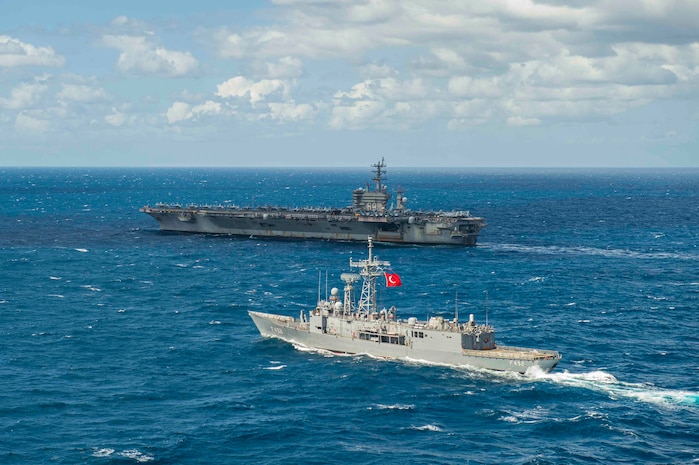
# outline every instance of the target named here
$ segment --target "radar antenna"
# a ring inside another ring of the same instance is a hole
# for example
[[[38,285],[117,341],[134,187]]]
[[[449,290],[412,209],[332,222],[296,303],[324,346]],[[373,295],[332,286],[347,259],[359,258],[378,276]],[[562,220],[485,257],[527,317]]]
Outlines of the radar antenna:
[[[375,177],[371,179],[376,182],[376,191],[380,192],[384,190],[384,186],[382,184],[382,176],[386,174],[385,167],[384,158],[382,157],[381,161],[371,165],[371,166],[375,168]]]
[[[382,275],[383,271],[383,267],[390,267],[390,262],[379,260],[373,256],[373,237],[369,235],[368,240],[369,257],[364,260],[354,261],[350,257],[350,267],[359,268],[359,273],[363,279],[361,295],[358,306],[359,313],[368,314],[373,313],[377,311],[376,292],[376,278]]]

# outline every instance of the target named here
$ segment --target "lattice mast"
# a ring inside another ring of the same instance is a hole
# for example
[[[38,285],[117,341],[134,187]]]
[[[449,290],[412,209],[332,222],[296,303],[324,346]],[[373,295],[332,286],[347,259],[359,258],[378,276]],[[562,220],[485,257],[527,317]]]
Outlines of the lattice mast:
[[[358,305],[358,310],[360,314],[368,314],[377,312],[376,283],[376,278],[384,273],[383,267],[390,267],[390,262],[386,261],[382,261],[373,256],[373,237],[369,236],[368,241],[368,251],[369,249],[368,259],[355,261],[350,258],[350,267],[359,268],[359,273],[363,279],[361,295]]]

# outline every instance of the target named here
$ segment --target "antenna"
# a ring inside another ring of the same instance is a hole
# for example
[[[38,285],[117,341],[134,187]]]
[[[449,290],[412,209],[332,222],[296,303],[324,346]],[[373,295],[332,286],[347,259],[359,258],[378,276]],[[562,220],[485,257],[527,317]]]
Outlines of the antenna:
[[[319,270],[318,285],[318,302],[322,301],[321,300],[321,278],[322,272],[323,271]]]
[[[488,324],[488,290],[485,290],[486,300],[485,310],[486,320],[486,327]]]
[[[456,288],[455,299],[455,323],[459,324],[458,323],[458,287]]]

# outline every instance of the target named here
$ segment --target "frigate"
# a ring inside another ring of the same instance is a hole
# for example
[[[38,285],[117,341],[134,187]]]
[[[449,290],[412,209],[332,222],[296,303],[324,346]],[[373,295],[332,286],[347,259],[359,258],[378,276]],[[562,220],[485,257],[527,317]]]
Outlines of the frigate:
[[[379,309],[377,303],[377,277],[385,276],[387,288],[402,285],[400,277],[390,269],[390,262],[379,260],[373,253],[373,239],[368,237],[368,258],[356,261],[350,258],[350,267],[360,271],[341,274],[344,284],[344,295],[335,287],[327,298],[319,298],[316,306],[307,313],[302,310],[299,317],[255,311],[247,311],[262,336],[276,338],[300,346],[346,354],[365,354],[380,358],[416,361],[460,367],[473,367],[501,371],[512,371],[524,374],[534,366],[545,372],[552,370],[562,358],[559,351],[508,346],[496,344],[494,327],[488,324],[477,324],[472,313],[467,322],[460,322],[456,307],[453,320],[446,319],[442,316],[433,316],[424,321],[413,317],[399,319],[395,306]],[[361,297],[355,302],[355,284],[361,280]]]
[[[418,244],[446,244],[475,246],[481,229],[487,225],[483,218],[472,216],[469,211],[412,211],[406,207],[407,200],[399,188],[394,205],[389,203],[392,196],[384,183],[385,165],[383,160],[371,166],[375,169],[374,188],[359,188],[352,191],[352,205],[341,208],[322,207],[290,208],[274,206],[247,207],[235,206],[201,206],[193,204],[186,206],[158,203],[153,206],[144,206],[139,210],[157,219],[161,231],[239,235],[241,236],[359,241],[364,241],[370,234],[379,242]]]

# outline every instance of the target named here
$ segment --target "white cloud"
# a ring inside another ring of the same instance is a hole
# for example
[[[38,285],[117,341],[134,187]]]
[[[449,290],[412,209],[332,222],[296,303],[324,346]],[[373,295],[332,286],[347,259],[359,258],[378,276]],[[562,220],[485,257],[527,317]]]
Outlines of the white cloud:
[[[256,82],[249,80],[242,76],[237,76],[217,86],[217,91],[216,95],[223,98],[242,97],[248,97],[251,104],[254,105],[258,102],[264,100],[268,96],[274,94],[280,94],[285,100],[288,94],[288,85],[285,81],[277,79],[264,79]]]
[[[105,116],[105,121],[112,126],[116,127],[120,127],[124,125],[128,120],[128,116],[125,114],[119,111],[114,107],[111,114]]]
[[[501,79],[496,77],[475,79],[469,76],[458,76],[450,79],[447,86],[450,93],[457,97],[480,98],[490,97],[491,98],[496,98],[502,95],[507,91],[507,87],[502,84]]]
[[[349,105],[335,106],[332,110],[332,114],[329,123],[329,127],[333,129],[358,129],[363,128],[370,124],[372,120],[377,119],[384,111],[386,107],[385,103],[380,101],[360,100]]]
[[[64,74],[47,82],[35,81],[13,69],[0,93],[0,117],[19,126],[58,130],[94,120],[105,126],[143,128],[155,134],[170,124],[169,136],[177,125],[209,125],[232,115],[248,122],[297,122],[308,128],[311,122],[327,122],[330,128],[356,130],[370,128],[400,130],[427,122],[454,130],[469,130],[486,123],[496,129],[575,122],[606,121],[647,104],[682,99],[693,102],[699,97],[699,34],[693,24],[699,12],[699,2],[683,0],[594,0],[491,0],[487,2],[436,2],[428,0],[272,0],[262,17],[259,9],[246,10],[239,27],[206,32],[193,15],[190,25],[172,18],[151,23],[120,15],[103,27],[102,44],[112,48],[108,54],[119,57],[114,67],[128,75],[121,83],[102,84],[97,77],[80,76],[78,66],[70,59],[72,76]],[[52,49],[33,46],[7,36],[0,36],[0,67],[30,65],[61,66],[66,60]],[[109,74],[87,40],[80,50],[80,66],[91,59],[89,72],[101,77]],[[209,46],[219,53],[214,62],[197,62],[198,48]],[[165,85],[152,77],[178,77],[195,75],[200,68],[205,79],[172,81]],[[187,44],[193,34],[198,41]]]
[[[65,100],[85,103],[103,100],[107,97],[106,92],[101,88],[97,88],[84,85],[70,84],[62,84],[62,90],[58,92],[56,96],[61,100]]]
[[[35,104],[46,91],[49,87],[42,83],[21,83],[11,90],[9,98],[4,98],[0,97],[0,107],[13,110],[18,110],[27,108]]]
[[[386,64],[370,63],[366,65],[359,68],[359,72],[360,76],[366,79],[374,79],[388,77],[394,77],[398,75],[397,70]]]
[[[0,35],[0,67],[39,66],[62,67],[65,63],[65,58],[57,53],[50,47],[37,47],[6,35]]]
[[[537,125],[541,124],[541,120],[537,118],[527,118],[516,116],[512,116],[507,118],[507,124],[511,126],[530,126]]]
[[[261,71],[266,77],[282,79],[287,78],[294,78],[299,77],[302,73],[303,66],[301,60],[290,56],[282,57],[276,63],[270,62],[265,63],[264,67]]]
[[[365,51],[376,45],[371,43],[371,37],[360,29],[349,27],[345,28],[334,19],[321,17],[311,19],[317,23],[308,25],[302,23],[293,25],[288,30],[274,29],[253,29],[242,34],[220,31],[214,35],[214,40],[221,56],[233,58],[266,58],[284,56],[299,56],[315,58],[330,57],[342,57],[359,56]]]
[[[198,70],[198,61],[188,52],[172,51],[156,45],[146,36],[118,35],[106,35],[102,38],[104,45],[121,50],[117,63],[117,68],[122,72],[160,75],[170,77],[183,76]]]
[[[190,105],[184,102],[174,102],[172,106],[167,110],[166,115],[169,125],[180,121],[186,120],[190,114]]]
[[[178,122],[197,118],[202,115],[216,115],[222,113],[222,105],[218,102],[210,101],[210,100],[200,105],[192,106],[184,102],[175,102],[167,111],[165,115],[170,125]]]
[[[269,108],[270,110],[269,117],[274,120],[287,122],[292,121],[311,120],[318,111],[311,104],[297,104],[293,102],[285,102],[283,103],[269,103]]]
[[[35,118],[27,115],[23,113],[19,113],[16,118],[15,123],[15,128],[20,131],[32,133],[42,133],[46,132],[50,130],[50,124],[48,121]]]

